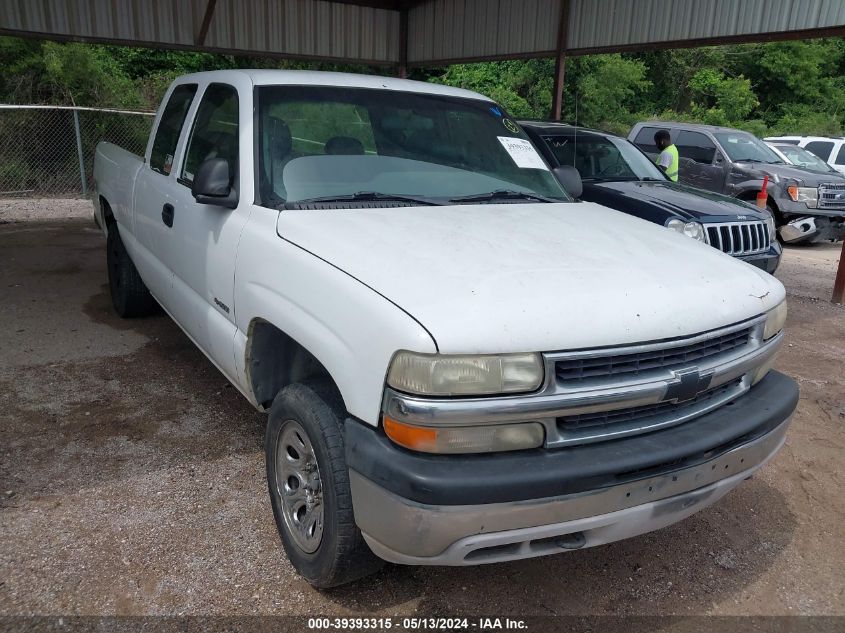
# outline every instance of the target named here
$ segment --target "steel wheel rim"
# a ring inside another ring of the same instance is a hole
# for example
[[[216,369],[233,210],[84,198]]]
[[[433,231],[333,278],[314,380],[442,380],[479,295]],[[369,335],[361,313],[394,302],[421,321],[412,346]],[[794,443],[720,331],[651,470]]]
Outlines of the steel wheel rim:
[[[276,441],[276,488],[279,498],[283,517],[288,533],[300,549],[307,553],[314,553],[319,546],[322,538],[324,521],[324,513],[321,482],[317,461],[310,439],[300,424],[293,420],[286,420],[282,425]]]

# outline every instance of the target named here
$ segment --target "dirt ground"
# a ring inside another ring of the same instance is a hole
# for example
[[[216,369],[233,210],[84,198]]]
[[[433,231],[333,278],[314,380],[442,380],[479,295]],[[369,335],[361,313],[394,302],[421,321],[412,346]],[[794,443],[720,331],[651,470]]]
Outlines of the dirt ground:
[[[37,218],[0,205],[0,615],[210,614],[409,615],[511,614],[515,615],[688,614],[845,615],[845,335],[845,307],[828,303],[839,247],[827,246],[787,250],[778,275],[790,293],[788,340],[776,366],[799,381],[803,395],[784,450],[759,474],[712,507],[675,526],[623,542],[544,558],[475,568],[413,568],[394,566],[353,585],[321,593],[299,578],[284,557],[270,511],[264,475],[261,414],[254,411],[166,316],[123,322],[112,313],[105,284],[104,241],[81,206],[66,207],[74,219]],[[51,201],[52,215],[61,215],[61,201]]]

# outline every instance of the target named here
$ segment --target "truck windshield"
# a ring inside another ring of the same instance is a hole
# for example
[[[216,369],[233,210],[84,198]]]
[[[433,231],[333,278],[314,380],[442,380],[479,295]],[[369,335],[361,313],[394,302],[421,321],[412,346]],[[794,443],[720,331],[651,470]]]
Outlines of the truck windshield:
[[[650,159],[630,142],[622,140],[586,132],[582,134],[550,136],[544,138],[559,164],[575,166],[584,181],[640,180],[658,180],[663,181],[668,180]]]
[[[420,204],[479,204],[493,202],[557,202],[570,200],[525,134],[501,107],[490,101],[408,92],[353,87],[293,86],[261,86],[257,90],[259,120],[258,181],[261,204],[271,207],[302,208],[380,206],[408,206]]]
[[[755,162],[775,164],[783,162],[772,150],[761,141],[749,133],[741,132],[716,132],[714,135],[732,162]]]

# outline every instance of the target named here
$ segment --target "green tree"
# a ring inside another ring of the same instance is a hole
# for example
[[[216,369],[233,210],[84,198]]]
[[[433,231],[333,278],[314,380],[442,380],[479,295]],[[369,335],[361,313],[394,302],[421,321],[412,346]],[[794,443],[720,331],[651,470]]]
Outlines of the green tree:
[[[487,95],[503,106],[513,117],[530,118],[539,118],[548,116],[551,107],[553,79],[553,64],[551,60],[509,60],[511,61],[453,65],[441,73],[429,77],[430,81],[472,90]]]
[[[570,77],[576,91],[566,102],[566,119],[575,120],[577,106],[577,122],[583,125],[608,128],[629,127],[633,122],[635,107],[638,98],[651,87],[651,83],[646,77],[646,67],[644,62],[617,54],[607,54],[572,59]]]
[[[750,81],[744,77],[734,78],[727,78],[722,71],[712,68],[706,68],[695,73],[690,80],[688,86],[691,97],[690,111],[694,117],[706,123],[720,125],[728,125],[745,120],[759,103],[751,87]]]

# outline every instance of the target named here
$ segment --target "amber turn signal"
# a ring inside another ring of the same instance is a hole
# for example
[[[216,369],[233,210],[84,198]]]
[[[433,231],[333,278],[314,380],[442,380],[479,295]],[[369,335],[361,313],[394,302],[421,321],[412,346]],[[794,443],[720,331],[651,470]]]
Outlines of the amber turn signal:
[[[542,425],[536,422],[525,422],[512,424],[458,427],[425,427],[406,424],[384,415],[383,424],[386,435],[395,443],[411,450],[430,453],[456,454],[481,453],[530,449],[542,446],[545,435]]]
[[[401,446],[412,450],[430,452],[432,447],[436,444],[437,434],[437,430],[433,428],[420,427],[403,424],[386,416],[383,419],[384,429],[387,436],[393,441]]]

